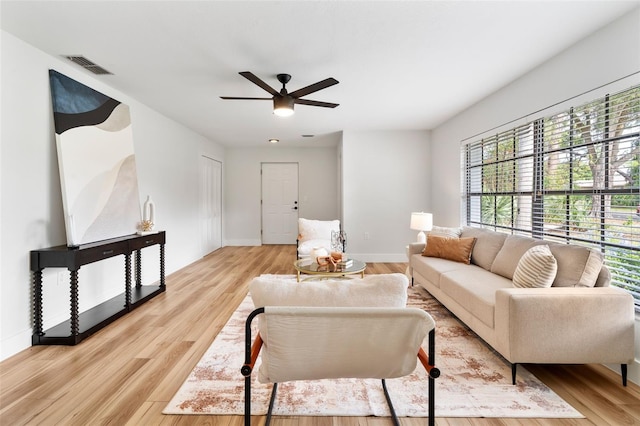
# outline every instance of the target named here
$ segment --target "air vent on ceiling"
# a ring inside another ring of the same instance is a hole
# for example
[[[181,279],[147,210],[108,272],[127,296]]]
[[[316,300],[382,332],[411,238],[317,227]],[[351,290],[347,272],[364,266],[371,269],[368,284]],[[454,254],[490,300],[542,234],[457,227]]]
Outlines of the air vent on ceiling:
[[[93,73],[99,75],[114,75],[102,67],[96,64],[83,56],[64,55],[67,59],[79,65]]]

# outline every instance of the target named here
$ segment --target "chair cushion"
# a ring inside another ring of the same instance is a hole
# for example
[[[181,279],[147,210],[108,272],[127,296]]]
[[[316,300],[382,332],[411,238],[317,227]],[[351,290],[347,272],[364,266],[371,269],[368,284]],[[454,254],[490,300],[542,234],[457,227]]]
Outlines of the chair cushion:
[[[329,253],[332,251],[331,246],[331,239],[313,239],[311,240],[307,240],[299,243],[298,248],[298,253],[299,257],[304,257],[308,256],[314,248],[323,248]]]
[[[263,276],[254,278],[249,285],[249,291],[256,308],[268,306],[307,306],[330,307],[406,307],[408,280],[404,274],[395,273],[393,274],[380,274],[365,276],[365,278],[341,279],[330,279],[297,283],[294,278],[289,280],[271,276]]]
[[[331,240],[331,232],[340,230],[340,220],[327,220],[329,221],[298,218],[298,226],[299,240],[304,241],[317,239],[322,240]]]
[[[417,353],[428,332],[435,327],[434,318],[419,308],[373,308],[279,307],[265,307],[265,313],[257,318],[263,318],[264,328],[261,333],[264,343],[261,353],[262,359],[258,375],[259,382],[265,383],[332,378],[375,378],[379,379],[405,376],[414,372],[417,362]]]

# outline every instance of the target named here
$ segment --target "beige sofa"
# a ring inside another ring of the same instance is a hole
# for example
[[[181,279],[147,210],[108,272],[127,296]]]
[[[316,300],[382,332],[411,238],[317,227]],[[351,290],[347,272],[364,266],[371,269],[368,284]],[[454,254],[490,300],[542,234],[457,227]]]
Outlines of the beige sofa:
[[[602,363],[620,364],[623,384],[627,382],[627,364],[634,359],[634,305],[632,296],[619,288],[609,287],[610,275],[599,252],[575,245],[561,244],[471,227],[455,228],[435,228],[435,234],[453,232],[461,238],[475,238],[469,264],[422,255],[425,244],[414,243],[409,246],[409,272],[413,284],[422,286],[512,364],[512,379],[515,385],[516,367],[518,363],[536,363],[567,364]],[[512,279],[521,258],[532,246],[547,244],[557,263],[557,272],[550,288],[515,288]]]

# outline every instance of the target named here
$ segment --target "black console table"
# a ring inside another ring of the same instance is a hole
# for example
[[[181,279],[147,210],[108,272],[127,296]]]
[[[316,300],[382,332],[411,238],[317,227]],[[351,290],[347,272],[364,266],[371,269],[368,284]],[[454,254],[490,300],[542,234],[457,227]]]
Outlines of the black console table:
[[[32,345],[74,345],[157,295],[165,291],[165,230],[158,233],[142,236],[136,234],[82,245],[75,247],[60,246],[30,251],[30,268],[33,274],[33,302],[34,330],[32,338]],[[125,288],[123,293],[80,314],[78,306],[79,299],[78,286],[78,272],[81,266],[116,256],[125,255]],[[47,330],[43,329],[42,270],[51,267],[66,267],[70,272],[70,319]],[[141,249],[154,245],[160,245],[160,286],[141,285]],[[136,280],[135,287],[132,286],[131,255],[135,252],[136,259]]]

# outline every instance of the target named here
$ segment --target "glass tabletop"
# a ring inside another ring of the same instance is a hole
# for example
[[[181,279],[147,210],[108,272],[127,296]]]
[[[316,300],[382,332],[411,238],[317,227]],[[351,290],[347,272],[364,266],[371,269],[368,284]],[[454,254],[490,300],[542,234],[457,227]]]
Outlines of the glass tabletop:
[[[334,267],[333,265],[321,265],[310,259],[302,259],[294,262],[294,266],[298,272],[309,274],[324,274],[328,275],[333,274],[339,275],[361,273],[366,267],[366,263],[355,259],[350,259],[350,263],[349,266],[342,266],[338,264]]]

